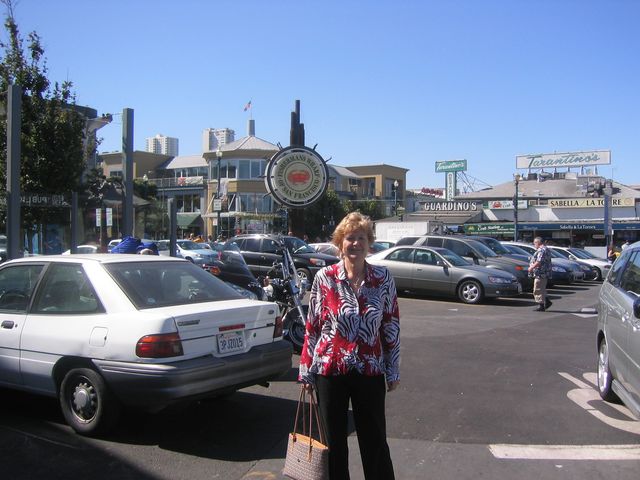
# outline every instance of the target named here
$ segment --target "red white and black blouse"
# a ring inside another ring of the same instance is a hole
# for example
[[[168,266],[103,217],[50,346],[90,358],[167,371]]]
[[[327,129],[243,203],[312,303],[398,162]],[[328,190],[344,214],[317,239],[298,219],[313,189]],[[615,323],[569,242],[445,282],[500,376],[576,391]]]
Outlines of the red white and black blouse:
[[[310,294],[309,309],[306,325],[305,339],[301,354],[299,373],[299,380],[305,383],[314,383],[315,375],[331,376],[348,374],[354,372],[370,376],[385,374],[387,382],[399,380],[400,335],[399,316],[396,287],[392,276],[385,267],[366,264],[365,278],[356,295],[351,287],[342,261],[324,268],[316,274]]]

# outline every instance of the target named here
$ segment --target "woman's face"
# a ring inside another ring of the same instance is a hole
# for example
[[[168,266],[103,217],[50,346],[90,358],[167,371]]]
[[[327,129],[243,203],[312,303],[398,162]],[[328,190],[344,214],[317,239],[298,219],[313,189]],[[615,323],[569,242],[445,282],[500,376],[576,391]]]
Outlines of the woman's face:
[[[369,252],[369,242],[367,234],[364,230],[360,229],[349,232],[346,234],[342,242],[341,251],[344,257],[352,261],[363,260]]]

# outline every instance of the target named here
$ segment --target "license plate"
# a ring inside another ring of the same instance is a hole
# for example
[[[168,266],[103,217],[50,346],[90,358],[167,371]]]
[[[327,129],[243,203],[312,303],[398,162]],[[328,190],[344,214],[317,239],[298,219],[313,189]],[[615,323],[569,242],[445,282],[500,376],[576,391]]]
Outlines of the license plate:
[[[218,348],[218,352],[221,354],[230,353],[244,350],[244,338],[242,332],[230,332],[217,335]]]

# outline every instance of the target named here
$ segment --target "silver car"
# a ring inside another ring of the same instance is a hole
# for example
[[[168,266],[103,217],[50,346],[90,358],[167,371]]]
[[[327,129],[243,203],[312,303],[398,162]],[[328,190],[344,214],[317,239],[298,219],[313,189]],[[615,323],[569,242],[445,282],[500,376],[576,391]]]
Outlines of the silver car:
[[[367,257],[367,261],[373,264],[386,266],[393,276],[398,290],[408,290],[437,295],[455,296],[461,301],[468,304],[477,304],[487,297],[516,296],[522,292],[522,287],[515,276],[502,270],[474,265],[448,249],[435,247],[403,246],[388,249]]]
[[[183,258],[199,265],[207,264],[208,265],[213,264],[218,257],[217,252],[214,252],[208,244],[201,242],[195,242],[191,240],[183,239],[185,240],[177,240],[176,245],[176,256],[179,258]],[[160,240],[156,242],[160,255],[169,255],[169,240]]]
[[[598,320],[597,337],[598,359],[598,389],[601,397],[607,401],[622,400],[638,419],[640,416],[640,242],[636,242],[625,249],[613,265],[601,288],[598,303]]]

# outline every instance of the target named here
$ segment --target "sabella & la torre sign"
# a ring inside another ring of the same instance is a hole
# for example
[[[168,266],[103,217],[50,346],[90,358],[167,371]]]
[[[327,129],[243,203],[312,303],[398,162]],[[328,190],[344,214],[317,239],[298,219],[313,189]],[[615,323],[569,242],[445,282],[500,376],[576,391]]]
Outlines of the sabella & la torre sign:
[[[537,169],[569,167],[583,167],[599,165],[607,165],[611,163],[611,153],[608,149],[598,151],[572,152],[561,153],[521,155],[516,156],[516,168],[521,169]]]

